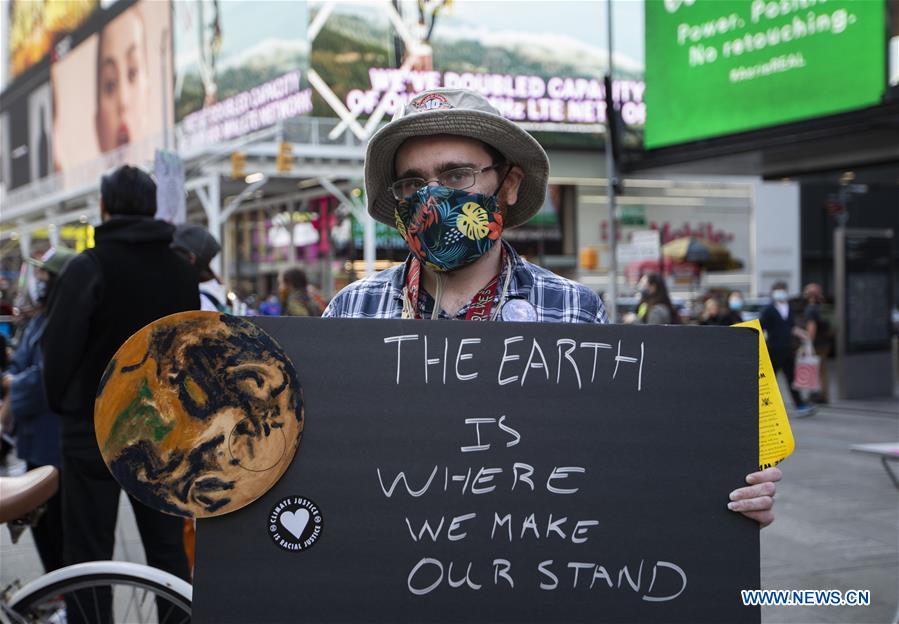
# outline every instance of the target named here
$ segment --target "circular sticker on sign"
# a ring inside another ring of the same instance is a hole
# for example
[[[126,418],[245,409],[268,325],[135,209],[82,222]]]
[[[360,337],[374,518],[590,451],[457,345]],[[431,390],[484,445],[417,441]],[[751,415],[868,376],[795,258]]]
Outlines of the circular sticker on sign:
[[[249,321],[220,313],[192,311],[169,316],[148,325],[129,338],[110,361],[98,388],[94,416],[97,442],[106,465],[125,490],[144,504],[163,512],[186,517],[207,517],[225,514],[249,504],[268,491],[287,469],[299,444],[304,422],[302,390],[292,363],[274,339]]]
[[[302,551],[311,548],[318,540],[322,532],[322,515],[318,507],[311,499],[301,496],[289,496],[278,502],[272,509],[268,519],[268,530],[271,538],[277,546],[287,551]]]
[[[500,312],[501,319],[504,321],[519,322],[533,322],[537,321],[537,315],[535,307],[528,301],[524,299],[511,299],[504,304]]]

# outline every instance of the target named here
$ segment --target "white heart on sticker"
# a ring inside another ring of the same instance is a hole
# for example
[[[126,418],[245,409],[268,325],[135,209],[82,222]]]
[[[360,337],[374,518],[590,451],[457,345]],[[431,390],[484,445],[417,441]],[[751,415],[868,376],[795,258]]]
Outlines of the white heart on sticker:
[[[285,511],[279,518],[280,524],[299,540],[301,537],[309,521],[310,517],[309,511],[303,508],[294,511]]]

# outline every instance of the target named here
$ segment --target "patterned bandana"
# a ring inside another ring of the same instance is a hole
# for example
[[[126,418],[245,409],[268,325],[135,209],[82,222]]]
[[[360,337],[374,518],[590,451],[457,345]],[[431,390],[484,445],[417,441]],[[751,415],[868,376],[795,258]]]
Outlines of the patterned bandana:
[[[473,193],[440,186],[424,186],[415,193],[399,201],[395,210],[396,226],[415,256],[432,269],[439,272],[452,271],[475,261],[489,251],[502,234],[503,224],[502,215],[498,208],[496,195]]]

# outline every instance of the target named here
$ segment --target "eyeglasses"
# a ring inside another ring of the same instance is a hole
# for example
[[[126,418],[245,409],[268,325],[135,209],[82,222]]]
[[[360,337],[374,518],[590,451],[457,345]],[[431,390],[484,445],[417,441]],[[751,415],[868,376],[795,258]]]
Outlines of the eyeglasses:
[[[486,171],[499,168],[501,164],[492,164],[481,168],[461,167],[448,170],[431,179],[415,178],[406,178],[395,181],[389,188],[397,200],[401,200],[415,193],[424,186],[436,181],[439,185],[457,190],[464,190],[476,185],[477,175]]]

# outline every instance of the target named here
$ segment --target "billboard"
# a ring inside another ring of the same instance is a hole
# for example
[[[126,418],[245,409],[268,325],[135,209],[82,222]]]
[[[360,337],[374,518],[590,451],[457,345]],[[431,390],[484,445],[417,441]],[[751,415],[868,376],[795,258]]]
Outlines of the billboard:
[[[473,89],[488,97],[503,115],[531,131],[596,133],[605,121],[603,76],[608,69],[604,4],[564,0],[552,3],[524,2],[511,5],[505,2],[401,3],[322,2],[314,0],[309,2],[312,23],[322,22],[312,45],[312,69],[321,82],[316,84],[315,115],[341,117],[342,127],[363,136],[392,114],[415,93],[428,88],[455,87]],[[637,2],[615,2],[615,26],[619,34],[616,45],[614,98],[621,103],[626,123],[639,126],[644,122],[643,88],[642,4]]]
[[[163,100],[171,84],[170,39],[170,9],[168,3],[151,0],[141,0],[115,16],[101,28],[52,64],[50,72],[54,104],[52,139],[54,164],[57,170],[67,171],[85,163],[97,161],[102,154],[109,154],[109,166],[120,160],[139,162],[152,158],[154,148],[161,146],[164,127],[171,122],[171,104]]]
[[[647,123],[645,129],[645,146],[650,149],[847,111],[877,104],[885,90],[885,5],[883,0],[776,1],[754,0],[667,0],[646,2],[646,83]]]
[[[38,2],[34,0],[10,0],[8,7],[10,24],[9,31],[9,75],[15,78],[47,57],[57,43],[84,23],[98,7],[98,0],[71,0],[44,2]]]
[[[256,2],[220,2],[216,0],[184,0],[173,3],[175,78],[174,92],[178,147],[187,150],[236,138],[272,125],[279,121],[312,111],[311,91],[306,85],[309,54],[309,46],[305,36],[308,20],[306,1],[280,2],[264,0]]]
[[[51,131],[52,101],[50,87],[47,82],[43,82],[6,106],[0,118],[3,160],[2,164],[3,181],[12,189],[44,177],[52,170],[51,146],[52,142]]]

